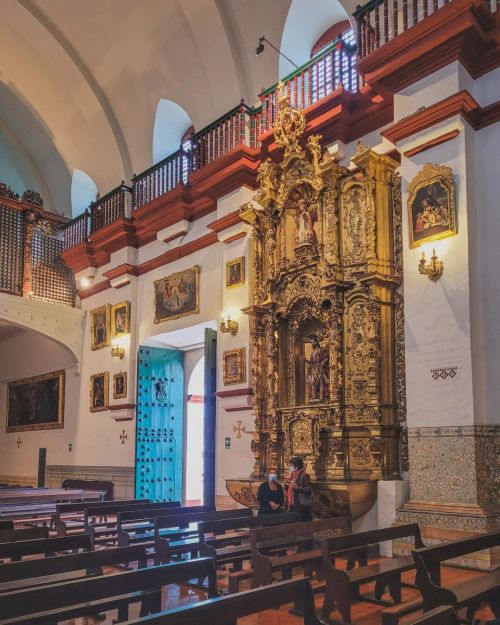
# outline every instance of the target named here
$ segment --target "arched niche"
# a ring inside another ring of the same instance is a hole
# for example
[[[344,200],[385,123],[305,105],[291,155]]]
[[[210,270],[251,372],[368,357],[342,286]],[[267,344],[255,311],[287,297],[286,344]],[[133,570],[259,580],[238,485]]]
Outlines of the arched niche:
[[[75,168],[73,172],[71,184],[71,205],[72,217],[74,218],[83,213],[90,204],[95,201],[98,190],[96,185],[90,176],[83,171]]]
[[[192,125],[192,121],[186,111],[176,103],[171,100],[164,99],[160,99],[157,106],[154,125],[153,134],[152,149],[153,163],[157,163],[178,150],[186,132]]]
[[[20,327],[36,331],[58,342],[70,350],[74,356],[76,365],[80,366],[82,359],[82,324],[85,312],[80,309],[71,308],[28,299],[3,293],[0,293],[0,321],[6,321]]]
[[[318,40],[329,27],[337,23],[351,19],[343,5],[337,0],[314,0],[314,10],[311,10],[311,0],[292,0],[283,30],[280,47],[281,51],[299,66],[305,63],[310,59],[311,51]],[[286,59],[280,56],[279,63],[279,77],[283,78],[295,69]]]

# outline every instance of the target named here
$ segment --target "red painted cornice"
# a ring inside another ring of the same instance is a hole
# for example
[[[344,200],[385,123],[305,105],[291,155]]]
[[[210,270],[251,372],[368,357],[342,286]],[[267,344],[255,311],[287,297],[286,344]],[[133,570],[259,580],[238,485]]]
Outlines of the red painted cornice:
[[[404,152],[404,157],[410,158],[414,156],[427,150],[442,144],[455,138],[459,135],[460,131],[459,129],[455,129],[451,131],[438,136],[411,149]]]
[[[234,389],[219,391],[215,393],[216,396],[222,398],[232,397],[245,396],[253,395],[253,390],[250,388],[244,388],[242,389]]]
[[[239,209],[238,209],[218,219],[211,222],[207,225],[208,228],[218,233],[241,222],[240,213]]]
[[[138,267],[127,263],[123,263],[103,273],[104,276],[110,280],[115,279],[124,275],[128,275],[137,276],[138,274]]]
[[[358,61],[358,69],[367,83],[384,95],[393,94],[455,61],[459,60],[474,78],[475,78],[500,65],[499,26],[498,18],[492,15],[483,0],[453,0],[425,19]]]
[[[84,289],[78,290],[78,294],[81,299],[85,299],[92,296],[97,294],[110,288],[110,280],[105,280],[96,284]]]
[[[500,101],[483,108],[477,102],[467,90],[463,90],[443,100],[400,120],[391,127],[380,133],[394,144],[409,137],[432,127],[455,116],[461,115],[476,131],[500,120]]]

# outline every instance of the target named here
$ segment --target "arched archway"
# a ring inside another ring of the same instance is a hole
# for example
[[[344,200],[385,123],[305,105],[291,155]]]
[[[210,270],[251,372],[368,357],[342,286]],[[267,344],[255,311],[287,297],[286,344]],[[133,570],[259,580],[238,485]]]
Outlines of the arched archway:
[[[83,171],[75,168],[73,172],[71,184],[71,204],[72,218],[76,217],[85,211],[91,203],[95,201],[98,189],[95,183],[90,176]]]
[[[185,499],[187,505],[199,505],[203,504],[204,472],[204,390],[205,358],[203,355],[195,366],[188,381],[187,390],[186,433],[185,489]]]
[[[292,0],[283,30],[280,47],[281,51],[299,66],[308,61],[315,44],[324,32],[332,25],[350,19],[345,9],[339,0],[315,0],[314,11],[311,11],[311,5],[309,0]],[[279,65],[279,74],[280,80],[295,69],[286,59],[280,56]]]
[[[157,163],[176,151],[179,147],[186,132],[192,126],[192,122],[189,116],[183,108],[171,100],[164,99],[160,99],[156,111],[153,133],[152,148],[153,163]]]

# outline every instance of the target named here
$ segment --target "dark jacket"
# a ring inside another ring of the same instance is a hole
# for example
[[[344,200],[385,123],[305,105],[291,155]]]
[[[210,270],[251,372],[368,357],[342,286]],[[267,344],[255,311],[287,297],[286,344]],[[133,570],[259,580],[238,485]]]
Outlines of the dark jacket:
[[[259,515],[276,513],[282,511],[281,509],[273,510],[270,505],[270,501],[276,503],[282,508],[284,501],[284,493],[282,485],[276,481],[277,490],[271,490],[268,480],[261,483],[258,490],[257,499],[260,505],[258,513]]]
[[[311,479],[309,474],[302,470],[302,471],[297,480],[297,487],[294,491],[294,500],[293,505],[289,505],[289,510],[298,513],[298,521],[308,521],[312,520],[312,509],[304,506],[300,503],[300,493],[310,497],[312,491],[311,484]]]

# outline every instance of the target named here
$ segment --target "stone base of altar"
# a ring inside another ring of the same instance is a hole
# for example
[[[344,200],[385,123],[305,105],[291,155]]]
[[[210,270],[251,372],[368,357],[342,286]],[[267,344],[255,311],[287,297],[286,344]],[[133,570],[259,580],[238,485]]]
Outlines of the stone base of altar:
[[[378,485],[377,481],[364,480],[345,482],[325,481],[313,481],[312,486],[314,497],[313,512],[322,517],[341,515],[348,515],[353,521],[361,517],[372,508],[377,499]],[[258,503],[256,498],[258,489],[262,480],[250,478],[242,478],[240,479],[226,479],[226,488],[233,499],[239,504],[257,509]]]
[[[500,531],[500,505],[492,506],[442,504],[414,501],[413,499],[398,509],[396,515],[396,523],[419,523],[423,540],[426,545],[430,545],[468,537],[480,533],[496,531]],[[455,566],[487,571],[491,571],[500,568],[500,547],[475,553],[449,561]],[[410,540],[405,539],[392,542],[394,555],[409,555],[414,546]]]

